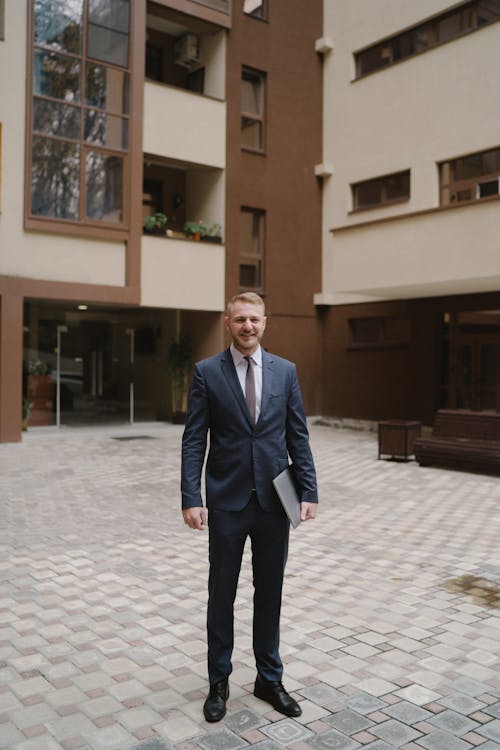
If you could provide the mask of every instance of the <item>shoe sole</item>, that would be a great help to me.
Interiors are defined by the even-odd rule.
[[[208,718],[204,713],[204,716],[205,720],[209,723],[216,723],[223,719],[227,712],[227,710],[224,710],[220,717],[216,718]]]
[[[261,694],[257,688],[254,688],[254,693],[253,691],[254,696],[266,702],[274,708],[275,710],[283,715],[293,718],[297,718],[298,716],[302,715],[302,711],[300,708],[299,713],[293,712],[295,713],[287,712],[283,711],[282,709],[278,708],[270,701],[268,697]]]

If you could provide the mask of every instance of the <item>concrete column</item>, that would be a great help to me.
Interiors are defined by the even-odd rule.
[[[22,365],[23,343],[23,296],[7,293],[0,296],[0,442],[20,442],[22,434]]]

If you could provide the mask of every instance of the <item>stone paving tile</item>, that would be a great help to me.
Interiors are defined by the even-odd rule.
[[[498,478],[377,460],[376,436],[372,433],[311,424],[311,441],[317,464],[321,503],[319,521],[306,524],[292,534],[284,597],[282,643],[286,684],[304,708],[298,721],[285,718],[252,696],[254,669],[251,645],[252,587],[247,551],[236,603],[236,644],[227,717],[215,727],[203,721],[202,706],[207,687],[205,632],[207,537],[185,529],[178,510],[181,426],[151,423],[136,426],[70,429],[30,429],[20,444],[0,445],[0,496],[3,500],[0,539],[0,750],[220,750],[250,746],[262,750],[351,750],[355,749],[500,750],[500,610],[449,584],[469,574],[500,588],[500,482]],[[118,441],[112,438],[140,435],[156,438]]]
[[[471,747],[470,743],[466,742],[447,733],[440,731],[436,731],[419,740],[419,744],[427,750],[469,750]]]
[[[455,711],[447,710],[430,719],[429,718],[429,723],[434,725],[443,730],[451,733],[459,737],[473,730],[481,725],[467,717],[461,715]]]
[[[324,721],[339,731],[349,736],[373,726],[373,722],[356,712],[349,709],[345,709],[325,718]]]

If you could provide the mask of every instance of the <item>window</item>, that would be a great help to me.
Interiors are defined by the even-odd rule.
[[[500,20],[500,0],[473,0],[408,30],[369,47],[355,54],[356,68],[356,74],[358,78],[391,65],[490,24]]]
[[[499,195],[500,161],[500,148],[497,148],[472,154],[439,164],[440,180],[440,204],[444,206],[460,203],[477,201],[487,197]]]
[[[380,318],[363,318],[351,319],[348,321],[349,327],[349,332],[350,346],[354,348],[367,348],[381,346],[394,346],[406,344],[410,341],[411,328],[409,320],[405,318],[393,317],[382,317]]]
[[[353,204],[353,210],[356,211],[388,205],[408,200],[410,196],[410,171],[406,170],[401,172],[353,184],[352,186]]]
[[[129,0],[74,0],[70,3],[57,0],[35,0],[33,14],[34,36],[32,90],[31,195],[30,216],[89,224],[120,226],[124,224],[124,185],[129,144]]]
[[[239,287],[249,290],[263,290],[264,227],[265,213],[261,210],[249,208],[242,208],[240,212],[240,249],[239,272]]]
[[[243,0],[243,10],[245,14],[258,18],[266,20],[267,18],[267,10],[268,0]]]
[[[242,82],[241,97],[242,101],[241,114],[241,144],[242,148],[255,151],[264,151],[264,114],[265,92],[265,74],[259,71],[243,68],[242,73]]]

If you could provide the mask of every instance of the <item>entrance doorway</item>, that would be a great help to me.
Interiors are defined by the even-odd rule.
[[[69,426],[156,420],[165,416],[164,405],[155,390],[159,382],[166,377],[166,366],[162,351],[161,331],[168,332],[167,315],[153,311],[124,309],[99,308],[75,310],[62,305],[28,301],[25,306],[23,363],[24,371],[23,392],[31,406],[30,425],[65,425]]]
[[[500,411],[500,345],[499,341],[471,340],[458,343],[455,350],[456,362],[456,408],[478,410],[487,410]]]
[[[450,358],[448,404],[450,408],[500,411],[500,311],[487,311],[461,312],[450,317],[450,327],[449,352]]]

